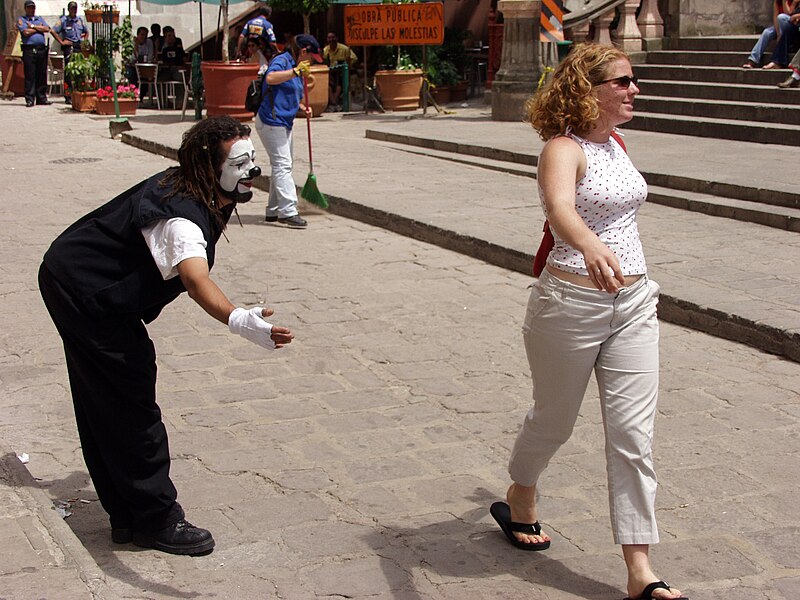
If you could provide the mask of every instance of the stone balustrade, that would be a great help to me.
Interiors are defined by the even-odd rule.
[[[615,43],[628,52],[638,52],[643,50],[643,39],[664,37],[664,23],[658,9],[657,0],[600,0],[588,4],[584,7],[565,16],[564,23],[567,38],[575,42],[592,41],[603,44]],[[610,27],[619,9],[619,20],[614,31],[610,31]],[[638,19],[635,15],[639,9]]]

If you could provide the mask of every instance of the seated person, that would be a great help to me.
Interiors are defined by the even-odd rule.
[[[338,43],[338,39],[334,32],[329,32],[327,36],[327,44],[324,48],[323,52],[323,56],[325,63],[332,67],[340,63],[346,63],[351,70],[357,61],[357,57],[353,51],[348,46]],[[341,69],[331,69],[329,76],[329,104],[334,112],[341,109],[340,102],[340,98],[342,91],[342,83],[343,77]]]
[[[131,58],[131,62],[126,66],[126,74],[127,78],[130,82],[139,85],[138,76],[135,67],[136,63],[155,63],[155,53],[152,39],[148,38],[149,30],[145,27],[138,27],[134,42],[134,52]]]
[[[159,64],[180,66],[184,65],[185,59],[185,54],[181,39],[176,37],[174,29],[170,25],[163,28],[164,35],[164,39],[160,54]]]
[[[759,39],[753,48],[747,60],[741,67],[748,69],[760,67],[765,50],[770,41],[777,39],[777,44],[770,61],[764,68],[771,69],[785,67],[789,61],[788,57],[789,47],[797,34],[798,23],[793,16],[800,12],[800,0],[773,0],[773,25],[768,27],[763,30]]]
[[[160,24],[156,23],[153,23],[150,28],[151,35],[150,39],[152,42],[156,57],[158,57],[160,54],[164,39],[161,28]]]
[[[267,5],[261,5],[257,11],[257,16],[249,20],[242,29],[238,39],[237,57],[243,56],[245,48],[246,41],[253,37],[257,37],[262,39],[264,43],[264,48],[269,50],[268,56],[278,52],[274,30],[272,23],[268,20],[271,15],[272,9]]]
[[[256,63],[263,67],[268,65],[268,60],[263,51],[263,43],[261,38],[254,38],[247,40],[245,63]]]
[[[181,39],[176,37],[174,29],[170,26],[163,27],[164,40],[161,52],[158,74],[158,80],[161,82],[184,82],[180,71],[185,64],[185,54]],[[177,105],[182,102],[183,94],[183,87],[176,87],[175,93]]]

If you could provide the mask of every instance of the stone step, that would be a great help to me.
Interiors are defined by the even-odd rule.
[[[787,194],[787,201],[790,197],[794,204],[785,206],[776,206],[757,201],[742,200],[715,195],[715,190],[725,190],[725,186],[711,186],[696,181],[694,187],[699,191],[690,191],[680,188],[689,186],[673,177],[642,172],[648,183],[648,201],[672,207],[796,232],[800,232],[800,199],[795,194]],[[462,144],[447,146],[436,140],[417,137],[405,136],[367,129],[366,138],[385,142],[402,151],[446,161],[535,179],[537,175],[535,161],[530,161],[531,156],[518,153],[507,153],[502,159],[485,156],[502,156],[486,147],[467,147]]]
[[[800,106],[800,93],[792,89],[786,90],[773,86],[764,86],[752,85],[683,81],[640,79],[640,88],[643,94],[650,96],[680,98],[688,98],[717,100],[735,102],[751,102],[756,98],[760,103],[791,106]]]
[[[758,39],[758,35],[735,35],[733,36],[695,36],[676,38],[665,38],[664,41],[665,48],[678,51],[692,51],[743,52],[745,56],[750,52]]]
[[[740,67],[745,61],[748,53],[736,52],[690,50],[664,50],[662,51],[652,51],[647,53],[647,64],[698,66]]]
[[[759,85],[769,87],[775,86],[786,79],[792,72],[788,69],[767,70],[763,69],[745,69],[737,67],[691,66],[636,64],[633,72],[642,79],[719,83],[743,85]],[[787,90],[787,93],[794,93],[799,90]]]
[[[771,124],[800,125],[800,105],[766,104],[759,102],[735,102],[722,100],[700,99],[693,98],[687,94],[684,98],[661,97],[656,95],[641,95],[636,97],[635,104],[637,111],[692,117],[727,119]]]
[[[640,111],[632,121],[626,124],[626,128],[646,131],[731,140],[791,146],[800,146],[800,128],[793,125],[775,124],[706,117],[701,118],[674,114],[668,115]]]

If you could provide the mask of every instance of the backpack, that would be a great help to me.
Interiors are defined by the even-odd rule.
[[[263,100],[263,93],[264,83],[266,75],[266,71],[261,74],[248,85],[245,97],[245,108],[252,113],[257,113]]]
[[[554,237],[550,228],[548,220],[545,220],[543,228],[544,235],[534,258],[533,267],[533,275],[538,278],[544,269],[550,252],[554,246]],[[616,140],[623,150],[627,153],[627,148],[620,135],[615,130],[611,132],[611,137]]]

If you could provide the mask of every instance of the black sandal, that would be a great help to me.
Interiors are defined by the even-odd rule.
[[[532,524],[520,523],[511,521],[511,514],[510,507],[504,502],[496,502],[491,505],[490,513],[497,522],[503,532],[511,543],[517,548],[528,551],[539,551],[548,549],[550,546],[550,540],[534,543],[528,543],[520,540],[513,534],[515,532],[539,536],[541,535],[541,527],[538,521]]]
[[[668,591],[672,588],[664,581],[658,581],[650,584],[645,587],[643,591],[640,595],[636,600],[653,600],[652,592],[658,589],[664,589]],[[671,600],[689,600],[687,597],[681,596]],[[625,600],[632,600],[629,598],[625,598]]]

